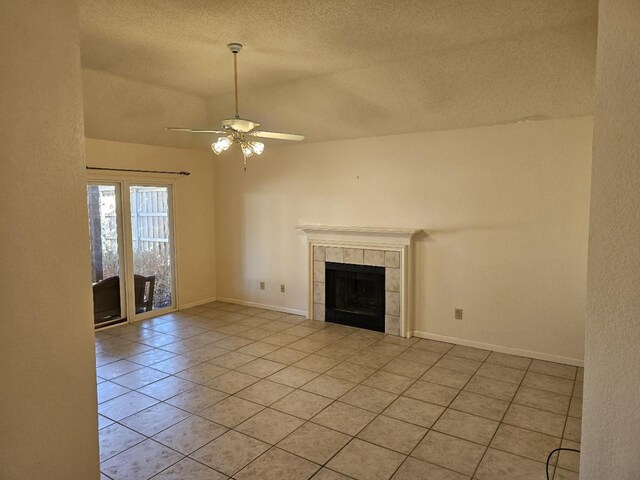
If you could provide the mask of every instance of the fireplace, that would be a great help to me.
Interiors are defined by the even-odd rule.
[[[341,263],[325,262],[325,321],[383,332],[385,331],[385,267]]]
[[[425,233],[419,229],[338,226],[326,225],[297,225],[307,237],[309,268],[308,318],[319,321],[330,321],[338,323],[347,323],[355,318],[358,327],[370,328],[394,335],[410,337],[412,333],[412,272],[414,237]],[[356,279],[347,280],[347,274],[351,275],[353,267],[360,270]],[[373,303],[363,298],[375,291],[378,300]],[[365,280],[364,274],[374,273],[376,279]],[[337,288],[340,293],[336,296],[336,283],[343,284]],[[327,282],[332,282],[334,286],[329,287]],[[349,302],[354,303],[349,307],[345,307]],[[379,325],[381,315],[383,327]],[[336,264],[340,267],[336,273]]]

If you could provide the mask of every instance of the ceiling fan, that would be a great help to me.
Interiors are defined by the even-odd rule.
[[[228,48],[233,53],[234,65],[235,107],[235,117],[222,120],[220,130],[214,130],[194,129],[178,127],[167,127],[168,130],[184,131],[193,133],[222,134],[211,146],[214,153],[218,155],[227,150],[231,145],[236,144],[240,145],[244,159],[244,168],[246,172],[246,159],[254,154],[259,155],[264,151],[264,144],[254,140],[251,137],[293,141],[300,141],[304,139],[304,135],[274,132],[261,130],[255,130],[260,124],[254,121],[241,118],[238,112],[238,86],[237,63],[237,55],[243,46],[238,43],[228,43]]]

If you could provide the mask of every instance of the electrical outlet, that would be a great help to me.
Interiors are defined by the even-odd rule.
[[[463,309],[456,308],[455,311],[455,319],[458,320],[462,320],[463,318]]]
[[[284,293],[285,291],[285,285],[283,284],[281,284],[281,292]]]
[[[260,282],[260,290],[265,290],[265,282]]]

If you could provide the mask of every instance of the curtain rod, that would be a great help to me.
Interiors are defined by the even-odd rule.
[[[146,173],[150,173],[169,174],[182,175],[186,176],[190,175],[190,172],[184,171],[167,171],[145,170],[133,169],[111,168],[96,167],[90,166],[86,166],[86,170],[92,170],[115,171],[129,172]]]

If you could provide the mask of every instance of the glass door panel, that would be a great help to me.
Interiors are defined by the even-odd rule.
[[[134,292],[135,314],[139,315],[154,310],[167,309],[173,307],[174,301],[171,225],[171,198],[169,186],[129,186],[130,198],[131,234],[134,280]]]
[[[94,311],[94,324],[100,327],[123,320],[125,310],[124,303],[124,286],[121,280],[121,256],[119,228],[120,199],[118,185],[90,184],[87,187],[88,213],[89,221]]]

